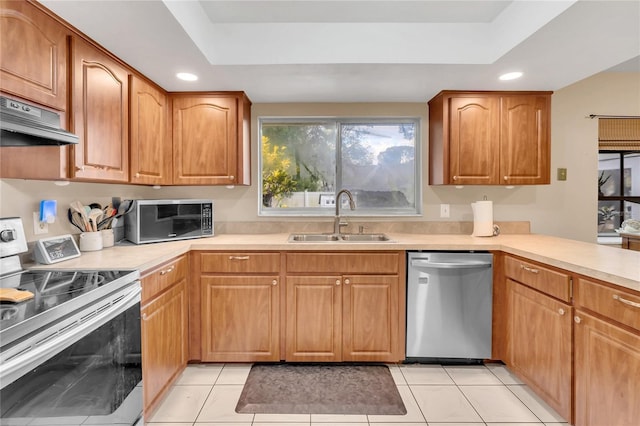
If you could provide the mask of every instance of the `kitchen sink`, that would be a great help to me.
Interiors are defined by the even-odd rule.
[[[289,238],[289,242],[339,242],[339,236],[332,234],[291,234]]]
[[[390,241],[389,237],[384,234],[341,234],[340,239],[347,242],[386,242]]]
[[[288,241],[293,243],[302,242],[311,242],[315,243],[324,242],[332,242],[336,243],[345,242],[356,242],[360,243],[373,242],[393,242],[387,235],[383,234],[338,234],[340,235],[332,234],[290,234]]]

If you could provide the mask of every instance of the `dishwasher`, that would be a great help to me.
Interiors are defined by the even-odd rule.
[[[485,252],[419,252],[409,251],[407,255],[407,314],[406,357],[408,362],[432,362],[456,364],[473,364],[491,358],[492,330],[492,302],[493,254]]]

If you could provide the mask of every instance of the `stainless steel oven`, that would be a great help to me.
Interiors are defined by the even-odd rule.
[[[0,288],[30,292],[32,298],[18,302],[4,302],[0,305],[0,425],[134,425],[142,422],[142,381],[140,307],[141,288],[138,271],[108,271],[22,270],[6,273],[4,268],[0,280]]]

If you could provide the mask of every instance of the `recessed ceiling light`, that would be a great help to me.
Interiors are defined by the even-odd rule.
[[[181,72],[176,74],[176,77],[182,80],[187,81],[194,81],[198,80],[198,76],[194,74],[190,73]]]
[[[506,73],[499,76],[499,79],[505,81],[509,80],[513,80],[521,77],[524,74],[521,72],[508,72],[510,73]]]

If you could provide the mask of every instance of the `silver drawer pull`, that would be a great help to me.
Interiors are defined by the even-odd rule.
[[[339,279],[335,281],[335,285],[338,286],[342,283],[341,282]]]
[[[579,316],[574,316],[574,319],[575,323],[579,323],[577,324],[581,323],[582,320],[581,319]]]
[[[273,279],[275,280],[272,280],[272,285],[275,286],[277,285],[277,280]]]
[[[171,272],[175,269],[175,265],[172,265],[171,267],[166,270],[164,270],[160,271],[160,275],[166,275],[166,274]]]
[[[229,260],[249,260],[250,258],[250,256],[229,256]]]
[[[565,314],[565,310],[561,308],[558,310],[559,315],[561,315],[561,316]]]
[[[633,307],[640,308],[640,303],[631,301],[623,298],[616,294],[614,294],[613,297],[614,300],[617,300],[625,304]]]
[[[536,274],[538,274],[540,272],[539,270],[535,268],[531,268],[527,266],[521,264],[520,267],[526,271]]]

